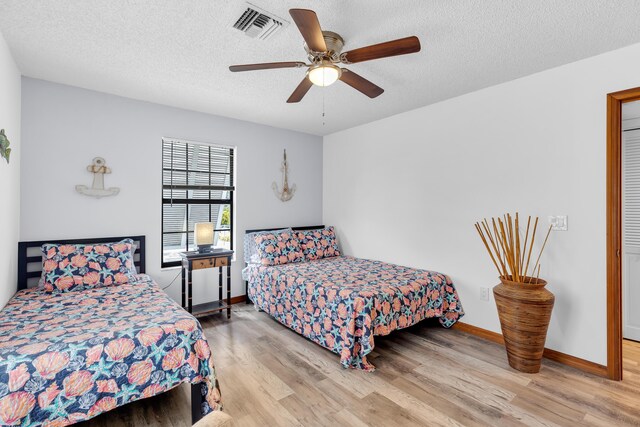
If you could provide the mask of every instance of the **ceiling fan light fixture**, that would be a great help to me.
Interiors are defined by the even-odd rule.
[[[307,74],[310,81],[315,85],[324,87],[330,85],[334,83],[341,77],[342,71],[339,67],[329,62],[323,62],[319,64],[310,68]]]
[[[421,48],[419,39],[415,36],[411,36],[358,48],[343,53],[344,40],[340,35],[334,32],[322,30],[316,13],[312,10],[295,8],[288,10],[291,16],[304,40],[304,48],[311,65],[296,61],[233,65],[229,67],[231,72],[237,72],[272,69],[308,67],[305,76],[287,100],[287,103],[299,103],[313,85],[324,87],[329,86],[339,80],[370,98],[375,98],[381,95],[384,90],[370,81],[347,69],[340,68],[337,64],[351,64],[419,52]]]

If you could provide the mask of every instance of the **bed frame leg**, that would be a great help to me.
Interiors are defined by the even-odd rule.
[[[191,384],[191,402],[192,424],[194,424],[197,422],[203,417],[202,412],[202,405],[204,402],[204,398],[202,394],[202,383],[198,383],[196,384]]]
[[[246,304],[251,304],[253,303],[249,297],[248,286],[248,281],[245,281],[245,300]]]

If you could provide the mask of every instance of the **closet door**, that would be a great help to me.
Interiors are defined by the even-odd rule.
[[[623,278],[623,337],[634,340],[640,341],[640,130],[623,131],[623,252],[622,256]]]

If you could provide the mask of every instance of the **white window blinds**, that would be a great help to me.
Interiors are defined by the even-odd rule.
[[[168,139],[163,139],[162,156],[163,169],[162,176],[162,266],[179,265],[179,251],[194,250],[193,232],[196,222],[212,222],[215,228],[214,245],[233,249],[233,194],[235,190],[234,171],[234,148],[218,146]]]
[[[632,130],[623,132],[623,223],[624,247],[631,247],[640,248],[640,130]]]

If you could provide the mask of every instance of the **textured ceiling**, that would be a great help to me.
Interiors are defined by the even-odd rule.
[[[385,89],[384,95],[372,100],[340,82],[324,89],[314,86],[300,104],[284,103],[304,75],[302,68],[235,73],[228,72],[228,65],[258,62],[305,60],[302,39],[293,23],[267,41],[254,40],[231,27],[245,5],[240,0],[160,0],[1,0],[0,5],[0,27],[24,75],[158,103],[323,135],[385,117],[634,43],[640,42],[640,7],[637,0],[600,1],[586,0],[465,0],[386,0],[328,0],[318,1],[252,0],[255,5],[290,20],[287,10],[294,7],[315,9],[323,29],[338,32],[346,40],[345,50],[416,34],[423,44],[421,53],[351,65],[351,69]],[[323,104],[327,113],[323,121]]]

